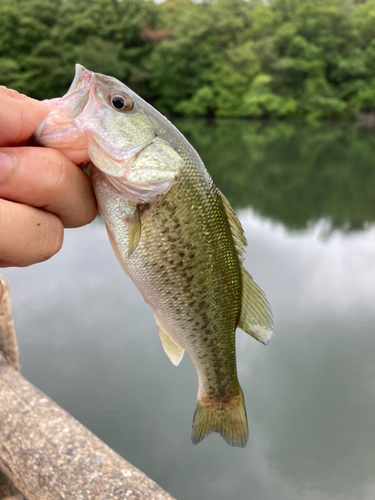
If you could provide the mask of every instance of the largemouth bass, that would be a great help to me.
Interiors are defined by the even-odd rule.
[[[178,130],[163,116],[125,85],[114,78],[89,71],[77,64],[75,77],[67,94],[61,98],[50,100],[51,111],[34,135],[40,144],[59,149],[78,162],[91,161],[90,174],[102,216],[114,251],[124,271],[134,282],[153,312],[163,347],[173,364],[178,365],[186,349],[198,372],[199,386],[192,432],[192,440],[195,445],[212,432],[217,432],[232,446],[244,447],[248,439],[248,427],[243,394],[237,378],[235,348],[235,331],[238,327],[266,345],[272,334],[272,313],[264,294],[242,265],[246,241],[241,225],[228,202],[214,184],[197,153]]]

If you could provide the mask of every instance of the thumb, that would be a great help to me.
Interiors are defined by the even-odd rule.
[[[49,105],[26,96],[0,85],[0,146],[12,146],[24,143],[28,141],[38,126],[49,112]]]

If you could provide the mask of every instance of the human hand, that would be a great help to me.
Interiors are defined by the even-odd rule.
[[[48,105],[25,96],[4,87],[0,87],[0,267],[17,266],[25,266],[46,260],[59,251],[62,245],[64,228],[78,227],[90,223],[96,216],[97,206],[89,178],[84,172],[62,154],[54,149],[25,146],[39,124],[49,112]],[[2,288],[0,284],[0,301],[2,294]]]

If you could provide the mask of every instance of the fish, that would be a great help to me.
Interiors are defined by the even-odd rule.
[[[64,97],[49,100],[50,112],[34,133],[38,144],[60,150],[77,163],[90,164],[89,173],[101,213],[115,254],[126,275],[131,278],[153,312],[163,349],[173,364],[177,366],[187,350],[196,369],[198,377],[198,391],[191,435],[192,443],[197,444],[212,432],[218,432],[230,446],[245,447],[248,440],[248,425],[243,393],[237,377],[235,337],[237,327],[266,345],[273,334],[272,311],[264,293],[244,267],[244,254],[247,243],[241,224],[226,198],[215,185],[197,152],[170,121],[123,83],[112,77],[93,72],[77,64],[74,80]]]

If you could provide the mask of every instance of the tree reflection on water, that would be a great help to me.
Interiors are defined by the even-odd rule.
[[[359,230],[375,220],[375,136],[373,131],[357,129],[350,124],[321,124],[311,125],[299,123],[228,120],[214,121],[179,119],[174,122],[199,153],[217,185],[227,197],[235,209],[251,206],[261,215],[283,223],[289,229],[303,229],[321,218],[329,219],[332,228],[345,231]]]

